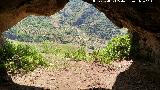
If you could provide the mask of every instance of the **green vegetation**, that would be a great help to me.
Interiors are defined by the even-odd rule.
[[[87,52],[86,48],[81,46],[76,46],[72,45],[72,46],[68,44],[56,44],[52,42],[49,42],[47,41],[39,45],[39,47],[38,47],[41,52],[42,53],[51,54],[58,57],[65,58],[71,58],[69,59],[79,61],[79,60],[90,61],[97,61],[103,63],[110,63],[111,61],[125,59],[129,57],[131,45],[131,41],[129,35],[121,35],[123,36],[118,36],[114,38],[113,38],[107,43],[106,47],[103,48],[98,50],[94,50],[93,52]]]
[[[102,58],[100,58],[102,62],[108,63],[109,62],[115,60],[120,60],[126,58],[128,58],[130,54],[131,46],[131,40],[129,36],[130,35],[121,35],[123,36],[119,36],[111,39],[105,48],[99,51],[99,56]]]
[[[47,65],[47,62],[50,62],[50,66],[57,67],[61,66],[66,65],[67,60],[70,60],[94,62],[94,61],[104,63],[109,63],[114,60],[117,60],[129,57],[131,45],[130,37],[126,35],[126,30],[118,28],[107,19],[104,15],[91,5],[84,2],[80,0],[71,0],[64,9],[54,15],[49,17],[41,16],[35,17],[37,16],[29,16],[14,26],[8,31],[4,33],[5,37],[11,39],[4,44],[0,49],[0,64],[1,62],[0,68],[6,67],[10,71],[14,73],[18,73],[24,71],[26,72],[34,70],[37,66],[43,66]],[[18,40],[16,41],[10,41],[12,40]],[[106,46],[106,42],[108,42],[107,44]]]
[[[81,0],[71,0],[64,8],[64,9],[57,13],[49,17],[41,16],[29,16],[24,19],[16,25],[11,28],[8,32],[4,33],[6,37],[12,40],[16,40],[24,42],[42,42],[46,40],[52,41],[61,44],[66,44],[70,43],[75,45],[76,44],[83,46],[87,46],[89,48],[93,48],[95,49],[104,47],[106,43],[106,41],[112,39],[110,38],[126,33],[122,31],[123,29],[116,27],[106,16],[91,5],[86,3]]]
[[[54,67],[58,67],[61,65],[57,63],[57,61],[64,65],[67,63],[66,59],[69,58],[69,60],[84,61],[93,62],[97,61],[101,63],[109,63],[115,60],[121,60],[125,58],[128,58],[130,53],[131,43],[129,35],[121,35],[123,36],[118,36],[114,38],[113,38],[107,43],[106,47],[102,48],[98,50],[95,50],[91,52],[88,52],[84,46],[68,44],[60,44],[48,41],[46,41],[42,43],[27,43],[9,40],[7,40],[3,46],[3,47],[0,48],[0,52],[1,58],[0,57],[1,62],[0,69],[3,69],[5,65],[5,68],[12,73],[18,73],[32,71],[39,66],[43,66],[50,65],[47,63],[51,62]],[[43,57],[47,58],[45,59],[45,61]],[[47,57],[50,56],[51,58]],[[54,57],[55,59],[52,58]],[[36,44],[36,48],[35,46]]]
[[[39,66],[43,66],[47,65],[47,62],[45,61],[40,53],[36,51],[37,50],[33,47],[20,42],[16,41],[7,40],[4,44],[0,49],[0,54],[1,58],[0,56],[1,63],[0,67],[1,69],[4,68],[4,64],[5,66],[5,68],[9,71],[13,73],[17,73],[24,72],[32,71],[33,70]]]

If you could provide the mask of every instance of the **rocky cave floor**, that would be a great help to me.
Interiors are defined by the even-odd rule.
[[[89,63],[82,61],[69,61],[70,67],[57,70],[47,69],[38,68],[32,72],[27,74],[23,76],[15,75],[17,76],[12,76],[12,81],[13,79],[14,84],[10,84],[0,85],[0,90],[83,90],[133,90],[160,90],[160,80],[158,79],[159,73],[157,72],[153,72],[157,70],[156,66],[154,64],[154,68],[151,64],[145,64],[140,62],[129,60],[130,61],[125,60],[117,62],[114,62],[110,65],[104,65],[97,63]]]

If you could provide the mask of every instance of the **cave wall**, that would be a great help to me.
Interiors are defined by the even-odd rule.
[[[158,0],[153,0],[153,2],[137,3],[140,0],[134,0],[137,2],[133,3],[132,4],[131,0],[124,0],[127,2],[123,3],[118,2],[114,3],[107,3],[102,1],[106,1],[107,0],[101,0],[102,2],[98,2],[97,1],[99,0],[95,0],[97,2],[92,2],[94,1],[92,0],[82,0],[84,1],[94,5],[95,7],[101,11],[115,24],[120,27],[124,27],[128,28],[131,35],[133,41],[133,45],[132,50],[133,50],[132,55],[138,57],[140,57],[145,60],[149,60],[154,62],[156,63],[160,63],[160,12],[160,1]],[[4,0],[0,0],[1,1],[0,6],[0,34],[17,23],[19,21],[27,16],[32,14],[37,15],[50,15],[62,9],[67,2],[69,2],[69,0]],[[1,44],[3,41],[1,37],[0,42]],[[151,0],[147,0],[145,1],[149,1]],[[109,0],[112,1],[114,0]],[[118,0],[121,1],[123,0]]]
[[[153,0],[153,2],[138,3],[138,2],[135,3],[131,2],[133,0],[124,0],[127,2],[123,3],[117,2],[116,3],[110,2],[98,2],[99,1],[108,1],[106,0],[95,0],[96,2],[94,3],[93,4],[93,0],[82,0],[92,4],[101,11],[104,12],[107,17],[118,26],[121,27],[126,27],[130,29],[136,28],[135,30],[138,31],[137,28],[140,28],[144,29],[146,31],[156,33],[160,33],[160,29],[159,31],[160,25],[159,27],[160,23],[160,1],[158,0]],[[134,1],[139,1],[140,0],[136,0]],[[139,30],[142,31],[144,30]],[[114,0],[110,0],[112,1]]]

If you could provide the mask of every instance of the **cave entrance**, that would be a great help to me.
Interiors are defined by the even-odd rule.
[[[94,59],[96,63],[98,53],[97,55],[96,49],[99,53],[99,49],[106,47],[107,42],[112,38],[118,35],[123,35],[127,33],[127,29],[118,27],[114,25],[111,21],[106,18],[106,16],[91,5],[81,1],[75,0],[71,0],[64,9],[54,15],[49,17],[43,16],[29,16],[24,19],[3,34],[11,43],[7,43],[7,45],[3,51],[6,56],[1,56],[0,60],[7,60],[5,64],[0,62],[1,66],[7,65],[7,69],[11,70],[12,73],[18,69],[23,71],[28,70],[32,70],[38,67],[37,64],[42,65],[46,64],[42,59],[41,55],[47,59],[50,64],[53,68],[51,69],[61,69],[61,68],[65,69],[64,72],[70,70],[65,68],[69,65],[68,61],[75,60],[75,62],[72,62],[73,66],[77,65],[79,60],[83,61],[83,60],[95,62],[91,60]],[[129,65],[127,61],[120,63],[116,64],[118,67],[104,69],[103,65],[95,64],[89,65],[85,63],[79,63],[82,65],[80,69],[78,67],[77,71],[84,67],[91,67],[89,74],[86,68],[86,73],[94,76],[96,71],[99,70],[91,71],[93,70],[92,66],[97,66],[96,68],[102,69],[102,73],[98,77],[103,73],[110,73],[110,76],[116,72],[112,72],[112,69],[119,71],[114,78],[116,80],[115,85],[112,81],[113,86],[108,85],[115,90],[120,89],[128,89],[139,88],[143,90],[147,88],[152,89],[154,88],[158,90],[159,88],[159,79],[157,79],[159,75],[159,69],[156,68],[159,66],[149,64],[143,62],[129,61]],[[0,84],[1,82],[1,76],[6,76],[8,75],[6,71],[0,67]],[[20,86],[16,84],[14,87],[18,88],[41,89],[41,88],[32,87],[24,86],[18,87]],[[110,77],[106,79],[104,77],[108,75],[104,75],[101,80],[108,83]],[[101,84],[96,82],[92,85],[91,89],[95,89],[95,84],[99,86]],[[134,34],[134,41],[141,39]],[[79,73],[75,70],[76,75],[81,75],[84,73]],[[36,48],[31,48],[25,45],[30,45]],[[57,80],[53,77],[48,79],[51,80]],[[60,73],[56,74],[59,80]],[[70,73],[64,73],[64,75],[70,75]],[[100,80],[95,77],[93,77],[93,80],[95,79]],[[25,57],[20,57],[21,55],[25,55]],[[105,70],[110,70],[109,72],[105,72]],[[146,40],[142,38],[142,41],[146,41]],[[120,72],[117,68],[121,68]],[[82,82],[86,82],[85,78]],[[90,88],[89,84],[86,88]],[[123,65],[126,65],[124,70]],[[38,69],[37,72],[41,70],[42,69]],[[20,60],[26,60],[22,62]],[[44,76],[47,81],[48,77],[47,78]],[[72,84],[76,84],[73,81]],[[20,51],[22,50],[26,53]],[[9,59],[6,57],[8,55]],[[33,61],[36,59],[38,61]],[[62,74],[62,79],[64,79]],[[23,81],[23,78],[20,79]],[[8,54],[6,54],[6,50]],[[102,52],[102,54],[106,54]],[[50,76],[53,74],[49,74]],[[74,80],[78,81],[74,78]],[[45,83],[41,81],[43,84]],[[150,56],[149,54],[146,55]],[[46,71],[45,69],[42,70]]]
[[[120,28],[114,25],[106,16],[91,5],[81,1],[76,0],[72,0],[59,12],[49,17],[45,16],[29,16],[24,19],[10,29],[8,31],[4,32],[4,36],[11,41],[17,43],[17,41],[21,42],[22,44],[26,44],[37,48],[35,49],[50,62],[51,62],[54,67],[59,68],[64,68],[68,66],[68,61],[72,59],[81,60],[85,60],[89,61],[94,58],[96,60],[97,58],[95,52],[97,50],[105,47],[108,41],[115,37],[119,35],[123,35],[127,33],[127,29],[123,28]],[[27,68],[28,66],[29,68],[29,64],[25,64]],[[17,63],[14,63],[13,66],[17,65]],[[17,59],[14,55],[14,58]]]
[[[80,0],[71,0],[62,10],[51,16],[36,16],[32,15],[25,18],[19,22],[14,26],[4,33],[4,35],[9,41],[17,43],[17,41],[21,42],[21,44],[26,44],[35,47],[37,51],[43,55],[47,59],[55,59],[53,60],[48,60],[52,62],[57,66],[61,66],[60,64],[64,64],[67,62],[63,62],[67,59],[85,60],[89,61],[93,59],[93,61],[99,59],[103,59],[103,62],[108,63],[109,63],[111,59],[120,57],[119,51],[116,51],[118,47],[124,48],[122,51],[123,54],[121,56],[125,55],[129,55],[130,51],[128,51],[129,46],[128,43],[125,42],[126,46],[122,47],[119,45],[124,45],[120,43],[122,38],[122,42],[125,41],[125,37],[113,40],[114,41],[113,45],[109,45],[112,47],[107,47],[107,43],[114,37],[121,35],[126,35],[128,30],[124,28],[120,28],[116,26],[101,12],[92,5],[87,3]],[[108,57],[106,57],[105,51],[106,46],[108,50],[112,49],[114,51],[108,53]],[[26,49],[21,46],[20,44],[17,48],[17,45],[16,45],[15,49],[19,50],[18,48],[22,47],[21,49]],[[60,61],[58,65],[57,60]],[[118,53],[113,53],[113,52],[117,52]],[[16,52],[18,51],[13,51]]]

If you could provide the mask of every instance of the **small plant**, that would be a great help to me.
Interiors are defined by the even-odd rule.
[[[82,47],[80,48],[71,55],[73,55],[73,59],[78,60],[86,60],[86,52],[84,48]]]
[[[130,53],[131,45],[131,41],[129,35],[121,35],[123,36],[118,36],[114,38],[111,39],[105,48],[99,51],[99,53],[98,57],[102,62],[107,63],[112,62],[110,61],[126,58],[128,58]]]
[[[71,58],[75,60],[86,60],[87,58],[87,53],[85,49],[83,48],[85,47],[81,47],[76,50],[74,51],[66,51],[65,54],[65,58]]]
[[[33,47],[20,42],[7,40],[4,45],[0,48],[0,52],[1,58],[0,56],[1,64],[1,65],[5,65],[6,69],[12,73],[18,73],[32,71],[39,66],[43,66],[47,65],[47,63],[43,58],[41,54],[37,52],[35,48]]]

